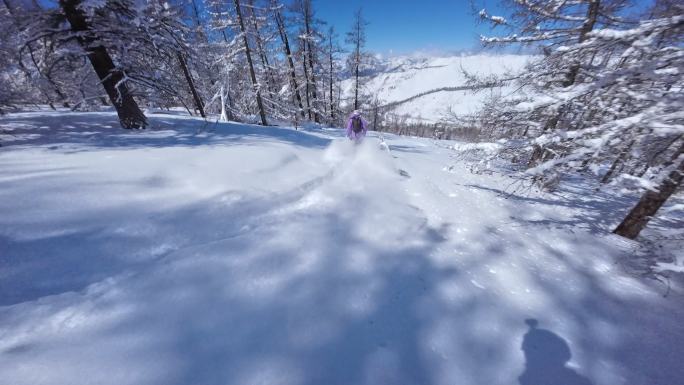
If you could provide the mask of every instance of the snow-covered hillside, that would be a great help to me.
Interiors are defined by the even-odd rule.
[[[463,74],[464,70],[471,74],[486,75],[494,74],[498,75],[521,69],[530,60],[531,56],[506,54],[497,55],[479,54],[436,57],[395,57],[387,59],[379,64],[380,71],[366,78],[365,92],[372,97],[378,97],[381,105],[403,101],[417,95],[447,87],[456,87],[464,85],[465,79]],[[397,114],[410,116],[418,120],[431,121],[438,121],[449,107],[457,114],[467,114],[475,112],[490,92],[511,92],[505,88],[489,91],[474,92],[469,90],[459,91],[440,91],[428,94],[401,104],[391,110]],[[353,79],[342,81],[343,95],[353,95]]]
[[[382,150],[376,135],[355,148],[335,129],[308,131],[225,123],[215,124],[188,117],[151,114],[152,130],[124,131],[112,113],[42,113],[14,114],[0,118],[0,295],[0,383],[9,385],[72,384],[218,385],[275,384],[462,384],[675,385],[684,377],[684,312],[682,288],[675,285],[664,299],[665,286],[625,273],[622,263],[631,258],[632,244],[606,234],[632,202],[586,190],[580,182],[552,194],[533,193],[506,199],[499,194],[511,181],[504,174],[479,175],[468,172],[468,165],[454,159],[453,143],[385,135],[390,152]],[[657,231],[658,220],[648,226]]]

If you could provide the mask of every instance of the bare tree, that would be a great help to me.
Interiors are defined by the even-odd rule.
[[[292,6],[298,17],[301,29],[299,34],[300,44],[299,50],[302,57],[302,65],[305,81],[305,86],[308,117],[316,122],[320,122],[320,118],[318,94],[316,79],[316,74],[318,70],[317,55],[318,48],[316,42],[320,34],[315,28],[316,21],[311,0],[296,0]]]
[[[636,238],[645,227],[650,220],[665,203],[677,190],[681,185],[682,179],[684,179],[684,142],[675,154],[669,168],[671,170],[657,187],[656,191],[649,190],[645,193],[613,232],[624,237],[632,239]]]
[[[191,74],[188,68],[187,63],[182,53],[183,52],[178,51],[177,54],[178,61],[181,68],[186,79],[187,83],[192,95],[196,107],[203,118],[207,118],[206,117],[203,104],[198,92],[196,88]]]
[[[247,34],[240,7],[240,0],[234,0],[235,11],[238,21],[243,40],[245,52],[249,67],[250,75],[256,95],[256,100],[262,125],[266,126],[267,122],[261,94],[260,86],[257,80],[251,56],[251,54]]]
[[[60,0],[59,4],[71,26],[71,30],[75,33],[77,41],[86,52],[89,60],[100,80],[117,112],[122,127],[129,129],[142,128],[147,127],[147,120],[135,101],[126,84],[124,73],[115,66],[112,59],[104,46],[98,43],[96,33],[89,23],[83,11],[79,6],[81,2],[80,0]]]
[[[361,7],[354,13],[354,20],[351,31],[347,33],[346,42],[353,45],[353,51],[349,59],[349,64],[354,77],[354,109],[359,109],[360,69],[362,63],[366,38],[365,29],[368,23],[363,17]]]
[[[287,31],[281,11],[280,12],[281,7],[277,2],[277,0],[272,0],[272,4],[273,14],[280,37],[282,42],[285,55],[289,70],[290,85],[293,91],[293,94],[300,112],[302,118],[304,118],[304,109],[301,95],[299,89],[293,57],[288,38]]]
[[[525,0],[516,1],[513,22],[481,11],[479,16],[497,25],[518,26],[520,34],[482,38],[485,44],[521,43],[538,45],[544,54],[531,63],[517,79],[519,88],[516,96],[499,100],[495,107],[482,111],[483,121],[490,120],[517,131],[524,127],[522,138],[527,144],[515,151],[517,158],[528,158],[526,173],[545,186],[563,174],[593,170],[599,174],[603,168],[607,170],[600,179],[643,194],[637,204],[615,230],[616,234],[635,238],[657,211],[680,186],[682,172],[681,139],[684,134],[684,119],[681,112],[684,54],[680,42],[684,33],[684,7],[669,0],[660,0],[638,20],[626,20],[620,16],[627,2],[620,0],[582,0],[578,2]]]
[[[327,42],[326,47],[326,52],[328,71],[328,111],[331,124],[336,120],[336,105],[334,101],[335,97],[334,87],[337,82],[337,76],[338,70],[336,65],[337,59],[337,55],[342,52],[342,50],[337,42],[337,35],[335,32],[334,27],[331,26],[328,31],[326,38]]]

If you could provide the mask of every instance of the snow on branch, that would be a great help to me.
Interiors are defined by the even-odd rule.
[[[506,25],[507,21],[504,17],[500,16],[496,16],[490,15],[487,13],[486,9],[483,9],[478,13],[481,19],[489,21],[495,25]]]

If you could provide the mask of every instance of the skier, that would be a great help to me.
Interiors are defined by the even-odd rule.
[[[361,112],[358,110],[354,110],[349,118],[347,125],[346,132],[347,137],[351,140],[358,144],[362,141],[365,136],[367,132],[367,123],[361,116]]]

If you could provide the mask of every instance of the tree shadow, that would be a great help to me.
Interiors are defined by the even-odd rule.
[[[390,151],[395,151],[408,153],[419,154],[424,154],[429,153],[428,149],[415,146],[414,146],[391,144],[390,146],[389,144]]]
[[[560,224],[565,227],[580,228],[585,229],[594,234],[610,231],[619,222],[621,218],[633,204],[635,197],[623,196],[615,196],[601,192],[590,195],[585,194],[591,189],[586,185],[576,189],[570,189],[562,185],[552,198],[550,194],[534,194],[530,196],[511,194],[501,189],[473,184],[466,184],[465,187],[491,192],[515,202],[545,207],[561,207],[578,210],[577,214],[570,216],[565,220],[554,219],[534,220],[526,219],[518,215],[510,217],[518,222],[533,225],[548,225]]]
[[[197,118],[172,116],[148,116],[152,127],[146,130],[127,130],[121,129],[115,114],[107,112],[95,112],[91,113],[66,113],[41,115],[25,114],[12,114],[2,117],[0,122],[5,130],[2,142],[6,149],[16,146],[45,146],[49,149],[70,153],[85,151],[90,151],[94,148],[126,147],[126,149],[182,146],[248,144],[254,141],[270,141],[321,149],[330,144],[330,139],[288,128],[269,126],[267,127],[243,123],[210,121]]]
[[[594,385],[591,381],[567,366],[572,356],[568,343],[561,337],[549,330],[537,328],[539,322],[535,319],[526,319],[529,329],[525,335],[522,344],[522,348],[525,358],[525,370],[518,379],[521,385]]]

